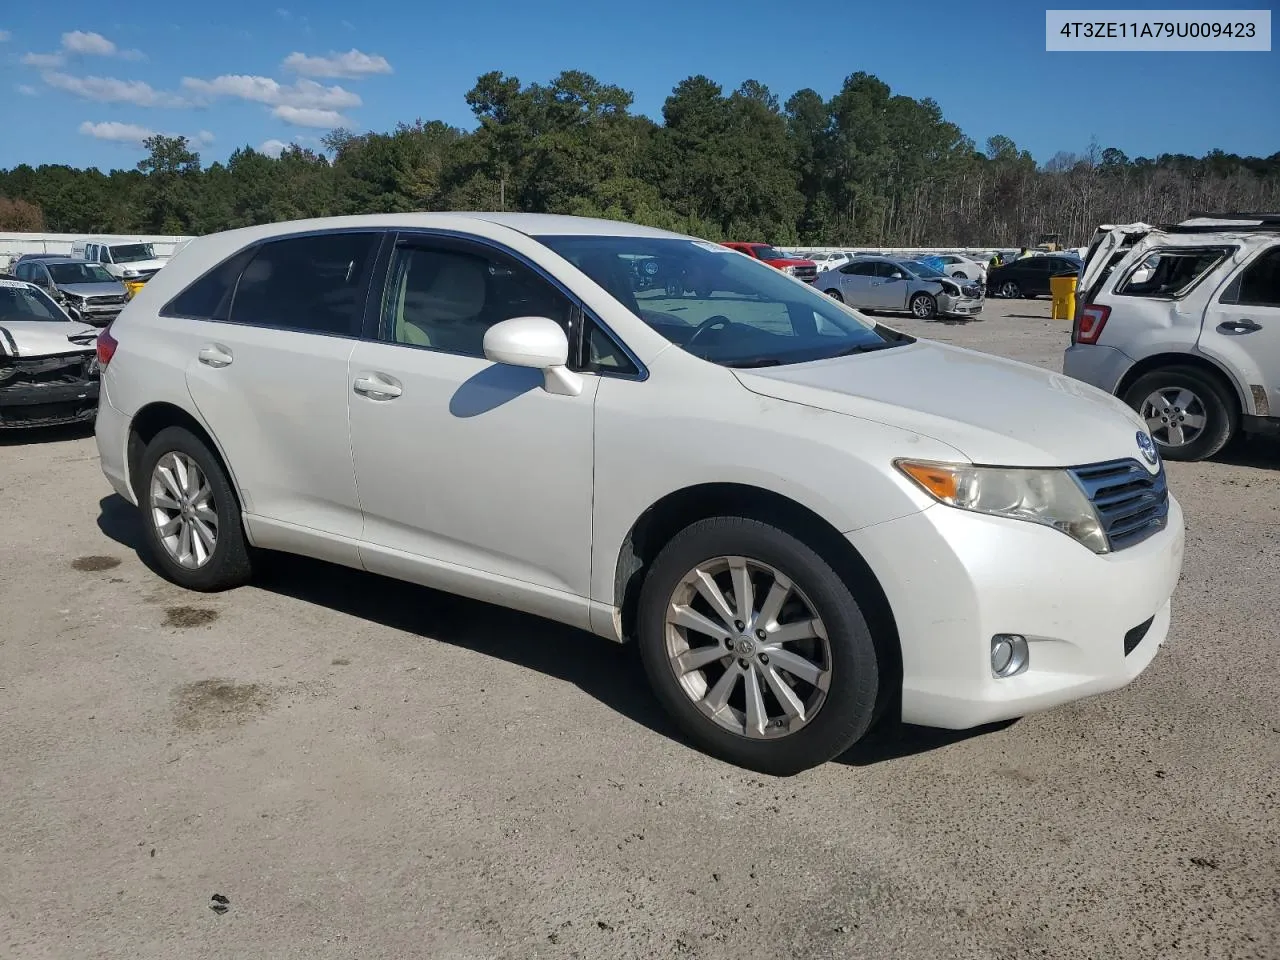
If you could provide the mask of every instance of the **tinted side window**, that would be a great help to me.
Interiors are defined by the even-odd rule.
[[[1222,301],[1243,305],[1274,307],[1280,307],[1280,247],[1273,247],[1262,254],[1251,263],[1237,281],[1233,283]]]
[[[312,235],[276,240],[262,244],[244,269],[235,290],[229,318],[230,322],[340,335],[358,335],[361,323],[368,280],[380,234],[367,232]]]
[[[901,272],[899,268],[893,264],[882,262],[877,262],[873,264],[874,268],[874,275],[883,278],[890,278]]]
[[[862,262],[856,262],[845,265],[839,268],[842,273],[850,275],[862,275],[864,276],[872,274],[872,265]]]
[[[494,324],[519,316],[550,317],[568,332],[574,304],[551,284],[522,263],[488,248],[433,243],[425,241],[402,244],[395,252],[389,273],[383,320],[384,336],[393,342],[482,358],[484,333]]]
[[[196,280],[161,309],[160,314],[164,316],[223,321],[228,319],[232,297],[242,270],[256,252],[256,248],[251,247],[235,255]]]
[[[26,280],[29,273],[29,264],[25,263],[19,263],[14,270],[14,275],[19,279]]]

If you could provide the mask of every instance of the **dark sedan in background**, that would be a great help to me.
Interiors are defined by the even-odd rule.
[[[1026,257],[989,269],[986,282],[987,294],[1007,298],[1050,296],[1050,278],[1060,276],[1078,276],[1083,264],[1077,259],[1061,255],[1037,255]]]

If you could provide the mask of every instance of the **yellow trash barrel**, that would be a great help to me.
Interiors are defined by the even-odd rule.
[[[131,299],[134,296],[141,290],[144,284],[140,281],[125,281],[124,284],[126,291],[127,297]]]
[[[1050,284],[1052,299],[1051,319],[1074,319],[1075,305],[1075,297],[1078,280],[1076,275],[1050,277]]]

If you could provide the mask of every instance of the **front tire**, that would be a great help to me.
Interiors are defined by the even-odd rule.
[[[938,313],[937,301],[933,296],[927,293],[916,293],[909,302],[910,311],[916,319],[925,320],[934,319]]]
[[[650,566],[642,587],[638,611],[638,643],[644,667],[656,696],[685,735],[704,751],[739,766],[774,775],[791,775],[839,756],[862,737],[873,722],[881,680],[874,641],[850,587],[817,552],[787,532],[766,523],[739,517],[716,517],[695,522],[673,538]]]
[[[1020,286],[1017,281],[1011,280],[1006,280],[1001,283],[999,287],[1000,296],[1005,299],[1015,299],[1022,297],[1022,291]]]
[[[169,580],[187,589],[204,592],[222,591],[248,582],[252,573],[252,562],[238,503],[225,469],[202,440],[183,427],[171,427],[161,430],[146,447],[140,462],[136,491],[142,516],[145,543],[156,568]]]
[[[1145,419],[1162,457],[1176,461],[1197,461],[1212,457],[1223,448],[1235,432],[1238,421],[1237,406],[1211,377],[1192,367],[1170,366],[1140,376],[1125,392],[1124,401]]]

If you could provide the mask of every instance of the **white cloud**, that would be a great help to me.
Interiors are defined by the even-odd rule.
[[[179,107],[190,106],[189,102],[176,94],[156,90],[143,81],[127,81],[114,78],[93,76],[79,77],[47,70],[41,77],[47,85],[83,98],[100,102],[125,102],[144,107]]]
[[[43,68],[56,67],[62,65],[65,59],[61,53],[38,53],[30,52],[23,55],[21,59],[21,63],[28,66]]]
[[[200,130],[196,135],[195,140],[202,145],[208,145],[213,143],[216,139],[214,134],[207,130]]]
[[[299,52],[291,53],[282,63],[283,69],[306,76],[321,77],[338,77],[355,78],[377,74],[391,74],[393,70],[389,62],[381,55],[368,55],[354,48],[345,53],[330,52],[328,56],[309,56]]]
[[[62,47],[67,51],[86,55],[113,56],[118,52],[115,44],[100,34],[92,32],[73,31],[62,34]]]
[[[12,36],[11,32],[6,30],[0,30],[0,43],[9,41]]]
[[[297,126],[332,128],[346,125],[348,121],[344,116],[336,111],[309,107],[296,107],[285,103],[274,108],[272,112],[273,116],[286,122]]]
[[[223,75],[210,80],[186,77],[182,81],[182,86],[194,94],[210,98],[223,97],[234,97],[271,106],[288,106],[298,108],[312,108],[332,111],[358,106],[363,102],[358,95],[339,86],[325,86],[312,80],[302,79],[290,85],[283,85],[271,78],[248,75]]]
[[[290,145],[286,142],[273,138],[265,141],[257,147],[257,151],[272,157],[279,157],[282,152]]]
[[[155,135],[154,131],[139,125],[112,121],[94,123],[85,120],[78,128],[81,134],[104,140],[123,143],[140,144],[146,139]]]
[[[17,87],[18,92],[25,96],[38,96],[38,90],[30,85],[22,84]]]

